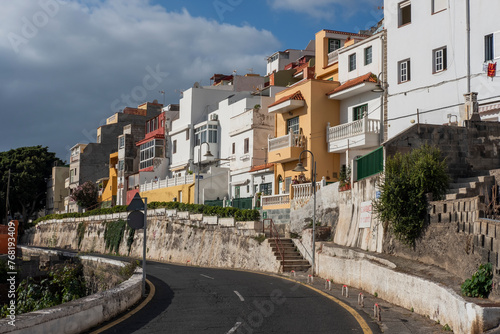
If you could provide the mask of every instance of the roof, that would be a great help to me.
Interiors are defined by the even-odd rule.
[[[307,62],[305,63],[304,63],[295,68],[296,71],[293,73],[296,74],[300,72],[305,68],[309,67],[309,63]]]
[[[364,75],[348,81],[331,91],[327,93],[326,94],[326,95],[330,95],[338,92],[358,85],[362,83],[367,82],[377,83],[378,81],[377,76],[371,72]]]
[[[324,29],[322,30],[331,33],[345,35],[352,36],[369,37],[372,35],[363,34],[348,32],[337,31],[335,30]]]
[[[270,168],[274,166],[274,164],[272,163],[268,163],[266,164],[254,166],[251,168],[249,172],[253,172]]]
[[[290,100],[305,100],[300,90],[290,95],[285,96],[279,99],[273,103],[268,106],[268,108],[275,106],[283,102]]]
[[[154,139],[163,139],[166,137],[162,134],[155,134],[154,136],[148,137],[141,140],[137,142],[136,141],[136,146],[140,146],[140,145],[150,141]]]

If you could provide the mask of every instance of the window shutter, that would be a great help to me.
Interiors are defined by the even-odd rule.
[[[443,48],[443,70],[446,70],[447,68],[447,48],[445,48],[447,47]]]
[[[406,7],[411,5],[411,0],[407,0],[407,1],[400,3],[399,7],[402,8]]]
[[[500,58],[500,31],[494,33],[493,43],[494,57],[495,59]]]
[[[407,78],[408,76],[407,80],[410,81],[411,79],[411,74],[410,69],[411,71],[411,64],[409,59],[407,62],[407,71],[408,75]]]

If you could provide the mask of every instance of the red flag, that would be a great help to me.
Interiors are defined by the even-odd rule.
[[[489,63],[488,66],[488,77],[495,77],[496,75],[496,67],[497,63]]]

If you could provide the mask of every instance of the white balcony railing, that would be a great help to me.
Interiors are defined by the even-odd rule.
[[[140,185],[140,192],[148,191],[158,189],[187,184],[190,184],[194,182],[194,174],[188,174],[179,177],[167,178],[157,181],[153,180]]]
[[[328,54],[328,65],[332,65],[334,63],[338,61],[338,50],[336,50],[329,53]]]
[[[291,147],[300,147],[301,144],[300,139],[301,135],[291,133],[289,134],[281,137],[269,139],[268,142],[268,150],[269,152],[284,148]]]
[[[363,119],[333,127],[328,127],[328,141],[331,142],[342,139],[364,134],[380,134],[380,120],[370,119],[364,117]]]
[[[262,196],[262,206],[278,205],[285,204],[289,204],[290,202],[290,195],[288,194],[279,194],[281,195]]]
[[[311,199],[313,195],[312,187],[312,183],[304,183],[300,184],[292,184],[293,192],[293,198],[292,205],[294,209],[297,209],[304,206]],[[324,178],[321,180],[316,182],[316,192],[320,190],[321,188],[326,186],[326,179]]]

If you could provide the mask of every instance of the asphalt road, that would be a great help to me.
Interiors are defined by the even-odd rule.
[[[274,333],[363,333],[363,329],[354,316],[335,302],[304,286],[282,278],[247,272],[172,265],[147,261],[148,278],[155,286],[156,292],[152,300],[142,309],[124,321],[103,332],[124,334],[129,333]],[[367,319],[373,333],[380,333],[379,328]]]

